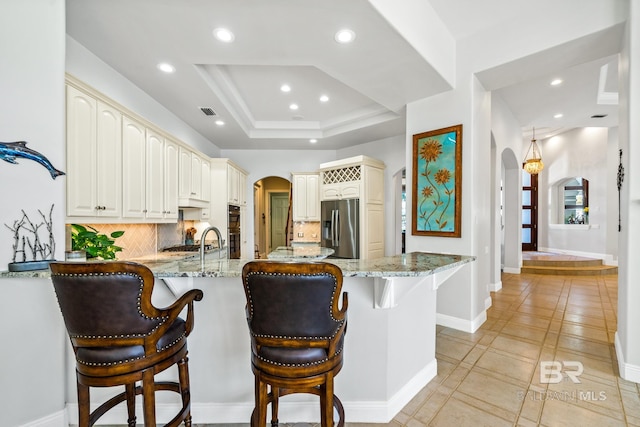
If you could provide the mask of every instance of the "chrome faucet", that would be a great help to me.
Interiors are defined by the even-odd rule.
[[[218,252],[219,258],[221,258],[222,248],[222,237],[220,232],[218,228],[214,226],[208,226],[202,233],[200,241],[200,256],[201,266],[204,267],[205,257],[205,240],[206,236],[209,231],[215,231],[218,241],[218,247],[219,251]]]

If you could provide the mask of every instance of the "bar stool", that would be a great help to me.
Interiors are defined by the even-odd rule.
[[[187,338],[193,327],[193,302],[202,300],[203,292],[195,289],[189,291],[167,308],[155,308],[150,301],[155,279],[152,273],[146,266],[129,262],[105,262],[101,263],[51,263],[52,280],[66,327],[75,355],[80,427],[91,426],[110,409],[121,402],[126,401],[128,413],[128,426],[136,427],[135,395],[143,394],[144,426],[156,426],[155,409],[155,390],[162,390],[175,392],[181,395],[182,409],[166,426],[179,426],[183,421],[186,427],[191,427],[190,397],[187,349]],[[105,402],[90,413],[90,387],[123,386],[125,391]],[[179,382],[155,382],[154,375],[177,364]],[[187,309],[186,321],[178,316],[186,305]],[[141,386],[136,386],[137,381],[141,381]]]
[[[252,370],[255,378],[255,406],[251,420],[252,427],[265,426],[267,404],[272,404],[272,426],[278,425],[279,397],[294,393],[309,393],[320,396],[321,422],[322,427],[334,426],[333,413],[334,407],[339,415],[338,426],[344,426],[344,409],[338,397],[334,395],[334,378],[343,366],[343,347],[347,321],[348,293],[343,293],[342,300],[338,308],[342,284],[342,272],[337,266],[327,263],[300,263],[265,261],[251,261],[243,267],[242,278],[247,302],[246,313],[250,333]]]

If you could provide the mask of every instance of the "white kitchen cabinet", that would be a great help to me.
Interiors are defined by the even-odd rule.
[[[292,200],[293,221],[321,221],[320,204],[320,177],[318,173],[292,173],[292,189],[293,193]]]
[[[360,202],[359,222],[360,234],[359,238],[361,259],[372,259],[384,256],[384,162],[364,156],[356,156],[351,158],[320,164],[321,200],[332,200],[358,198]]]
[[[165,139],[164,152],[164,204],[163,219],[178,220],[178,197],[179,175],[179,144],[169,139]]]
[[[142,124],[126,116],[123,119],[122,131],[123,139],[123,218],[144,219],[146,212],[146,129]]]
[[[361,193],[361,182],[357,181],[353,182],[344,182],[328,184],[322,186],[322,200],[337,200],[344,199],[359,198]]]
[[[121,177],[122,165],[121,154],[122,146],[121,131],[122,115],[118,110],[98,100],[94,97],[71,86],[67,86],[67,114],[66,118],[67,138],[67,165],[66,169],[67,195],[67,217],[118,218],[121,214]]]
[[[179,164],[179,205],[193,207],[208,208],[211,194],[210,166],[209,160],[190,149],[181,145],[179,155],[180,159]]]
[[[229,204],[240,206],[241,205],[240,188],[240,173],[238,169],[229,163],[227,166],[227,192],[228,198],[227,200]]]
[[[146,222],[167,222],[176,221],[178,217],[177,195],[178,177],[178,144],[166,138],[154,130],[149,129],[135,120],[125,117],[123,123],[123,218],[140,219]]]

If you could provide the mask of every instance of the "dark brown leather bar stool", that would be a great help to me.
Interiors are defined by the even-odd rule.
[[[143,265],[127,262],[106,262],[102,263],[50,263],[52,281],[75,355],[80,427],[91,426],[110,409],[121,402],[126,401],[128,412],[128,427],[136,426],[135,395],[143,395],[144,423],[146,427],[156,426],[155,411],[155,390],[172,391],[181,394],[182,410],[166,425],[173,427],[184,423],[187,427],[191,426],[190,397],[187,350],[187,338],[193,327],[193,302],[201,300],[204,294],[199,290],[190,290],[169,307],[160,309],[153,306],[151,301],[154,279],[152,272]],[[125,391],[109,400],[90,413],[90,387],[107,387],[125,385]],[[179,382],[155,382],[154,375],[176,364],[178,368]],[[186,321],[178,316],[186,305],[187,309]],[[136,386],[136,381],[141,381],[142,386]]]
[[[298,263],[263,261],[251,261],[244,266],[242,276],[247,301],[246,312],[251,341],[251,356],[252,368],[255,378],[255,406],[251,420],[252,427],[265,426],[267,405],[272,404],[272,425],[277,425],[279,397],[294,393],[310,393],[320,396],[321,426],[334,426],[333,413],[334,406],[339,415],[339,426],[344,425],[344,411],[341,401],[333,394],[335,376],[343,366],[343,345],[347,322],[347,293],[343,294],[339,309],[339,298],[342,287],[342,272],[337,266],[327,263]]]

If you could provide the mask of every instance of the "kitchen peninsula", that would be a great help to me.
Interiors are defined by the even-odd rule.
[[[416,252],[400,255],[367,260],[331,259],[322,260],[338,265],[344,276],[343,290],[349,294],[348,331],[345,340],[345,362],[341,373],[336,377],[335,392],[343,401],[347,422],[388,423],[437,373],[435,349],[436,293],[439,286],[459,269],[466,268],[476,257]],[[197,255],[187,257],[159,256],[136,260],[148,266],[168,286],[155,285],[153,303],[162,307],[171,304],[178,294],[192,288],[203,289],[205,298],[195,305],[195,326],[189,341],[193,424],[210,423],[247,423],[253,408],[253,375],[251,371],[249,340],[244,308],[246,301],[240,280],[242,267],[248,261],[223,259],[208,255],[203,268]],[[316,398],[305,395],[281,399],[280,422],[319,422]],[[75,391],[67,394],[67,411],[71,424],[77,423],[77,408]],[[14,273],[2,272],[0,277],[49,277],[48,271]],[[160,395],[157,402],[167,407],[159,415],[172,412],[176,403]],[[105,422],[117,423],[116,417],[127,419],[123,408],[123,413],[106,414]],[[73,384],[73,368],[66,373],[68,383]],[[96,390],[96,400],[105,396],[106,390]]]

